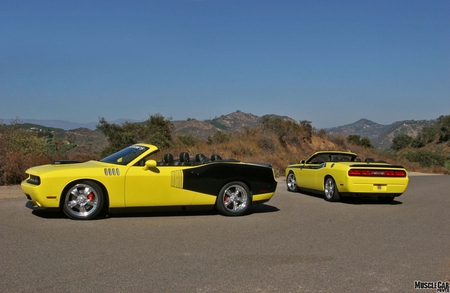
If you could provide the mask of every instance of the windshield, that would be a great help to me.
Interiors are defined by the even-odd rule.
[[[320,164],[326,162],[330,162],[345,161],[349,162],[350,161],[355,161],[356,156],[351,154],[339,153],[321,153],[309,159],[306,163],[311,164]]]
[[[107,157],[100,160],[100,162],[111,163],[113,164],[126,165],[132,161],[143,153],[148,150],[148,147],[140,146],[136,145],[132,145]]]

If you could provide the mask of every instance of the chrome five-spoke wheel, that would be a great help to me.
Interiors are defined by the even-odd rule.
[[[87,220],[92,219],[96,217],[101,211],[103,206],[104,200],[102,192],[100,187],[95,183],[90,181],[86,181],[74,185],[70,187],[65,195],[63,206],[63,211],[70,219]]]
[[[292,192],[296,192],[298,191],[298,187],[296,178],[295,174],[291,171],[288,175],[286,179],[287,189],[287,190]]]
[[[330,201],[339,201],[340,197],[339,192],[336,186],[336,184],[333,178],[329,176],[325,179],[324,188],[324,190],[325,200]]]
[[[225,185],[221,190],[218,196],[216,206],[219,212],[224,215],[229,216],[239,216],[244,214],[248,211],[251,201],[250,196],[250,192],[248,188],[244,183],[240,182],[232,182]]]

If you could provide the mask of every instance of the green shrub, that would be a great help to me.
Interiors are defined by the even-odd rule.
[[[450,160],[446,160],[444,164],[444,166],[449,172],[450,170]]]
[[[410,151],[405,152],[402,156],[411,162],[417,162],[423,167],[440,166],[444,166],[447,158],[445,154],[443,153],[438,153],[428,150],[424,149],[420,149],[422,150],[414,151],[410,150]]]
[[[229,141],[231,138],[231,134],[224,133],[220,131],[217,131],[213,136],[209,136],[207,140],[207,143],[210,144],[220,144]]]
[[[178,135],[177,138],[180,143],[185,146],[192,146],[196,145],[199,141],[200,140],[192,135]]]

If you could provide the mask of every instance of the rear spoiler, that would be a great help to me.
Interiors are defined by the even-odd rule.
[[[353,164],[349,166],[352,167],[357,167],[361,168],[368,167],[385,168],[400,168],[404,169],[404,167],[400,165],[381,164],[372,163],[368,163],[364,164]]]

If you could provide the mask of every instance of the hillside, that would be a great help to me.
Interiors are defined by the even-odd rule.
[[[270,115],[266,115],[261,117],[248,113],[237,110],[235,112],[208,120],[202,121],[194,119],[189,119],[186,121],[173,121],[174,127],[174,135],[191,135],[202,139],[206,139],[218,131],[230,133],[235,133],[247,129],[257,127],[263,117],[269,117],[278,118],[284,120],[286,119],[296,121],[286,116]]]
[[[431,125],[436,123],[436,119],[432,120],[409,120],[399,121],[389,125],[385,125],[379,124],[367,119],[361,119],[353,123],[336,127],[325,129],[326,132],[331,135],[341,134],[346,137],[352,134],[356,134],[362,137],[368,137],[376,148],[381,149],[386,149],[390,148],[393,138],[400,134],[406,134],[414,138],[421,130],[424,126]]]
[[[70,154],[91,153],[98,156],[101,152],[108,144],[107,139],[105,135],[99,131],[95,130],[91,130],[86,128],[80,128],[67,131],[61,139],[72,141],[77,146],[67,152]]]
[[[450,121],[442,120],[440,116],[436,121],[401,121],[388,125],[382,125],[366,119],[362,119],[354,123],[330,129],[326,131],[319,131],[303,121],[297,122],[290,118],[273,115],[259,117],[252,114],[237,111],[232,113],[204,121],[198,121],[194,119],[172,122],[175,126],[173,132],[166,132],[168,141],[171,134],[174,139],[173,144],[165,144],[164,151],[176,154],[187,151],[192,155],[199,153],[210,155],[216,153],[225,158],[234,158],[242,161],[257,162],[267,162],[273,166],[277,176],[282,175],[287,165],[298,162],[317,150],[350,150],[356,152],[362,158],[375,158],[404,165],[408,170],[413,171],[447,174],[450,169],[449,153],[450,139],[448,132],[439,135],[446,144],[433,142],[418,150],[409,148],[396,152],[378,151],[347,141],[346,136],[354,134],[370,138],[373,144],[386,145],[388,148],[393,137],[404,132],[415,137],[426,124],[438,123],[440,129],[450,129]],[[9,126],[0,123],[1,137],[0,149],[3,153],[14,152],[14,156],[4,156],[0,166],[0,173],[3,172],[3,184],[16,184],[22,180],[26,169],[31,166],[48,163],[54,160],[72,160],[85,161],[93,159],[99,159],[105,148],[110,146],[106,137],[101,131],[82,128],[67,130],[42,126],[34,124],[14,124]],[[141,129],[139,124],[125,124],[126,131],[117,134],[114,139],[127,138],[127,142],[138,141],[138,133]],[[153,138],[141,136],[143,140],[153,140]],[[219,134],[218,131],[234,134],[232,135]],[[179,135],[192,135],[195,139]],[[122,129],[117,124],[113,129]],[[166,125],[170,126],[170,120],[166,120]]]
[[[377,149],[389,149],[393,138],[399,134],[405,133],[413,137],[425,126],[437,123],[436,119],[430,120],[408,120],[400,121],[387,125],[380,124],[367,119],[361,119],[353,123],[341,126],[324,129],[329,135],[341,134],[345,137],[352,134],[357,134],[363,137],[368,137]],[[258,126],[263,117],[275,117],[284,120],[296,121],[289,117],[270,114],[261,117],[250,113],[246,113],[238,110],[235,112],[212,119],[202,121],[194,119],[172,121],[174,125],[174,135],[190,135],[204,140],[213,135],[218,131],[233,133]],[[89,147],[89,140],[94,141],[92,147],[99,147],[106,144],[106,138],[101,139],[102,134],[94,131],[96,123],[75,123],[57,120],[31,120],[23,119],[21,123],[32,123],[34,124],[24,124],[28,127],[32,125],[35,127],[42,126],[58,133],[64,130],[69,134],[75,135],[78,139],[77,143],[81,146]],[[121,124],[126,121],[135,122],[135,120],[129,119],[120,119],[109,123]],[[87,130],[92,131],[89,135]],[[83,131],[78,131],[81,129],[86,129]]]
[[[250,128],[258,126],[261,118],[253,114],[237,111],[227,115],[223,115],[210,120],[200,121],[193,119],[189,119],[186,121],[173,121],[175,129],[174,131],[175,135],[191,135],[203,139],[213,135],[218,131],[230,132],[232,133],[241,131],[245,128]]]

